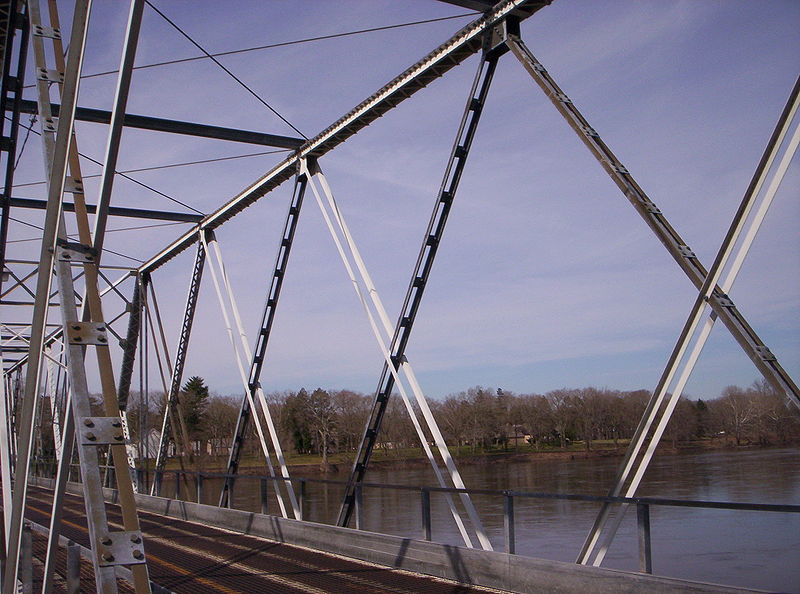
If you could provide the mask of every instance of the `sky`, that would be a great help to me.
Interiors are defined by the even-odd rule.
[[[594,386],[625,390],[654,389],[696,296],[693,286],[512,54],[502,56],[407,351],[425,393],[435,399],[481,384],[519,393],[541,393],[562,387]],[[522,39],[708,268],[711,264],[797,76],[800,51],[800,4],[793,2],[605,1],[557,0],[522,24]],[[151,0],[210,53],[456,15],[452,20],[236,54],[219,60],[305,135],[312,137],[477,16],[434,0],[251,1],[219,2]],[[391,318],[399,313],[477,64],[474,56],[319,160]],[[261,381],[267,392],[319,387],[374,392],[383,359],[311,195],[304,206]],[[730,296],[795,381],[800,367],[800,169],[795,158]],[[212,62],[203,60],[134,71],[128,112],[287,135],[296,133]],[[254,341],[292,187],[287,182],[216,231],[248,335]],[[135,173],[131,176],[205,213],[212,212],[286,156],[277,154]],[[217,394],[240,394],[241,385],[210,277],[205,275],[184,376],[201,375]],[[253,153],[263,147],[126,129],[118,169],[127,170]],[[749,385],[759,374],[722,325],[715,328],[685,392],[695,398],[714,398],[729,384]],[[84,74],[116,69],[126,20],[125,2],[94,0]],[[189,249],[152,275],[169,343],[175,348],[194,252]],[[199,51],[150,8],[146,10],[136,65],[196,56]],[[110,233],[107,247],[135,259],[106,254],[104,263],[128,266],[151,256],[188,228],[182,224]],[[32,135],[16,169],[17,197],[43,198],[42,171],[39,141]],[[188,209],[119,177],[112,200],[115,205],[182,211]],[[115,77],[103,76],[82,81],[79,104],[110,110]],[[80,123],[77,128],[80,152],[101,160],[106,126]],[[37,254],[38,243],[10,243],[12,258]],[[10,240],[35,238],[35,231],[17,224]],[[109,228],[118,229],[150,223],[117,218]],[[41,213],[13,213],[20,220],[37,223]],[[86,183],[90,200],[98,185],[94,177]],[[86,161],[84,175],[100,171]],[[124,333],[124,317],[114,327]]]

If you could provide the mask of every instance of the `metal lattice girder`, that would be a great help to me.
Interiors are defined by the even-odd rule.
[[[133,294],[130,304],[127,334],[123,344],[123,355],[120,367],[119,385],[117,390],[120,410],[126,410],[127,406],[134,367],[137,346],[140,332],[143,302],[142,296],[146,290],[146,280],[137,276],[134,285]]]
[[[227,506],[239,466],[241,454],[250,420],[253,414],[257,414],[249,402],[256,400],[257,391],[261,389],[260,379],[277,307],[302,207],[308,179],[306,175],[298,172],[292,197],[286,218],[275,264],[269,286],[250,366],[246,389],[249,393],[249,398],[245,395],[242,401],[235,429],[227,465],[226,478],[220,497],[219,506]]]
[[[577,134],[644,220],[697,289],[701,290],[708,276],[707,270],[655,204],[638,184],[633,176],[614,154],[549,74],[546,69],[533,55],[518,36],[510,35],[508,42],[509,48]],[[800,391],[793,380],[747,322],[745,318],[721,288],[715,285],[708,298],[710,306],[757,368],[775,389],[800,401]]]
[[[160,475],[166,463],[173,410],[176,406],[182,380],[184,366],[198,299],[200,286],[206,257],[206,253],[203,243],[198,241],[197,252],[193,269],[180,333],[175,358],[166,404],[162,420],[162,426],[155,466],[156,479],[151,488],[151,495],[157,494],[160,488]]]
[[[390,356],[395,372],[401,367],[410,335],[445,227],[486,99],[496,66],[499,54],[495,52],[483,56],[473,82],[445,171],[444,176],[422,244],[405,298],[389,347]],[[356,485],[363,481],[371,455],[378,437],[390,395],[395,384],[395,378],[388,365],[384,363],[373,404],[345,491],[337,523],[341,526],[347,526],[354,511]]]
[[[497,4],[493,9],[460,30],[448,40],[391,81],[316,136],[307,141],[295,154],[283,161],[225,204],[207,216],[198,227],[184,234],[141,266],[139,272],[152,272],[195,243],[198,231],[204,229],[215,229],[294,175],[294,167],[297,158],[318,157],[328,152],[469,57],[482,49],[484,34],[518,8],[524,7],[524,12],[519,18],[526,18],[540,9],[550,4],[550,0],[505,0]]]

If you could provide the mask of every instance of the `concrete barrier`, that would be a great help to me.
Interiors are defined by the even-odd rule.
[[[753,592],[749,590],[629,572],[473,549],[290,519],[231,509],[138,494],[136,498],[138,509],[161,515],[226,529],[275,541],[335,554],[381,565],[452,580],[465,584],[484,586],[514,592],[537,593],[555,593],[590,592],[598,594],[692,592],[718,593]],[[106,501],[117,504],[116,490],[104,489]],[[52,489],[52,479],[36,479],[36,484]],[[82,492],[79,484],[69,484],[68,491],[81,496]]]

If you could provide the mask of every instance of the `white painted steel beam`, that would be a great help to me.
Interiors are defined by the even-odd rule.
[[[200,236],[208,254],[212,256],[209,261],[209,267],[226,327],[233,349],[243,388],[250,405],[255,425],[271,478],[275,478],[275,473],[256,404],[257,400],[266,421],[273,449],[277,458],[295,518],[302,519],[300,507],[290,480],[288,468],[273,419],[263,391],[260,387],[256,389],[256,399],[254,399],[250,389],[244,362],[252,360],[252,354],[232,288],[225,270],[219,243],[210,232],[210,237]],[[287,519],[288,515],[282,494],[279,489],[275,488],[276,497],[283,517]],[[238,342],[230,322],[230,316],[234,319]],[[227,302],[223,295],[223,290],[227,298]]]
[[[325,177],[315,163],[311,172],[306,161],[301,161],[302,170],[307,174],[312,191],[358,298],[364,309],[382,355],[394,379],[420,441],[440,486],[447,487],[444,477],[428,443],[428,439],[419,422],[399,372],[392,363],[389,347],[394,329],[380,297]],[[439,453],[448,471],[453,484],[458,490],[466,488],[420,386],[413,373],[410,363],[406,360],[400,367],[409,384]],[[492,551],[492,547],[469,494],[461,493],[460,497],[483,549]],[[467,547],[473,548],[471,539],[449,493],[446,498],[454,519]],[[354,268],[358,270],[360,281],[356,278]]]

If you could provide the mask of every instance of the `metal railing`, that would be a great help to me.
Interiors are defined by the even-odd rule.
[[[638,541],[639,572],[652,574],[652,557],[650,519],[650,507],[681,507],[699,509],[792,513],[800,513],[800,505],[744,503],[671,499],[644,497],[620,497],[534,492],[510,490],[464,489],[363,482],[355,486],[355,529],[361,529],[364,525],[364,505],[363,492],[364,488],[412,492],[418,493],[421,512],[420,531],[424,540],[431,541],[433,537],[431,503],[431,494],[463,494],[488,496],[502,498],[504,549],[507,554],[516,554],[515,502],[520,499],[567,501],[598,504],[610,503],[635,506]],[[308,485],[313,484],[335,485],[344,488],[348,481],[297,477],[287,479],[262,475],[232,475],[224,473],[166,470],[153,477],[157,485],[161,485],[165,477],[172,476],[175,482],[174,499],[202,502],[206,479],[226,480],[234,477],[230,485],[229,507],[233,507],[235,485],[243,481],[258,481],[259,513],[268,514],[269,485],[276,489],[280,488],[280,483],[291,481],[296,487],[301,519],[305,519],[305,510],[308,499]],[[141,491],[149,482],[151,473],[143,470],[137,470],[137,477]],[[193,486],[191,496],[186,486],[191,482]]]

